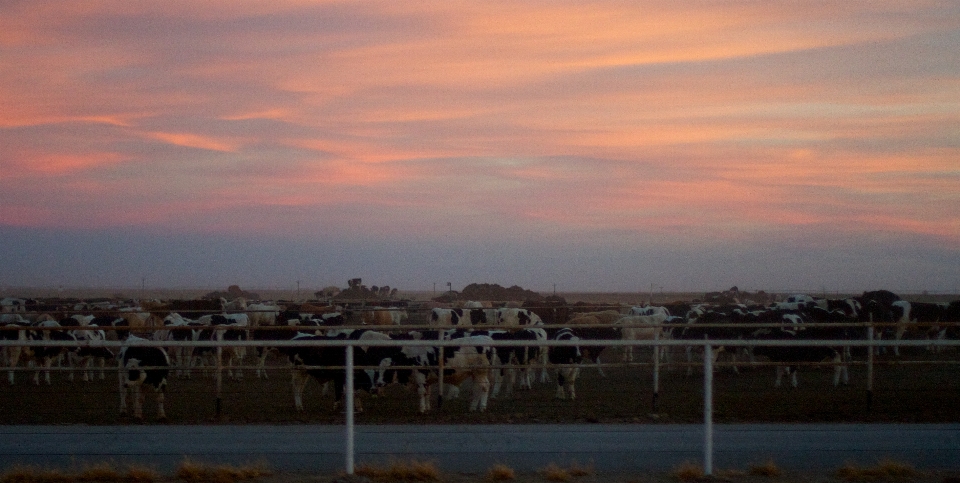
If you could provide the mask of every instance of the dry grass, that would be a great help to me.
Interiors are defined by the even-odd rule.
[[[239,467],[235,467],[227,465],[210,466],[193,462],[189,460],[185,460],[177,469],[175,473],[176,477],[190,483],[231,483],[270,475],[272,473],[263,465],[256,465]]]
[[[782,476],[783,472],[781,468],[774,463],[771,459],[766,462],[761,464],[751,464],[749,467],[749,475],[774,478]]]
[[[575,460],[570,466],[568,470],[572,476],[577,477],[581,477],[591,475],[595,473],[595,469],[593,465],[585,466],[580,466]]]
[[[679,481],[688,482],[700,480],[704,477],[704,471],[700,466],[692,462],[683,462],[672,470],[670,474],[671,477]]]
[[[157,481],[160,477],[158,473],[152,469],[138,466],[130,466],[128,469],[125,480],[130,483],[152,483]]]
[[[861,467],[852,463],[848,463],[836,471],[836,477],[844,481],[851,482],[870,482],[896,480],[911,480],[919,477],[920,473],[909,464],[890,460],[883,460],[871,467]]]
[[[440,478],[440,472],[434,463],[430,462],[423,462],[414,460],[409,463],[395,461],[385,468],[372,465],[358,465],[353,472],[358,476],[362,476],[375,481],[405,481],[409,482],[438,481]]]
[[[515,478],[515,473],[513,469],[503,464],[496,464],[487,471],[487,479],[491,481],[498,482],[514,480]]]
[[[101,463],[95,465],[87,466],[75,472],[65,472],[58,469],[43,469],[26,466],[19,466],[9,469],[0,476],[0,483],[111,483],[115,482],[126,483],[153,483],[159,479],[158,474],[152,470],[139,467],[129,467],[126,472],[122,472],[109,463]]]
[[[26,466],[15,466],[4,473],[0,479],[0,483],[68,483],[73,481],[73,476],[62,473],[58,470],[43,469]]]
[[[554,463],[551,463],[539,471],[539,472],[546,480],[556,482],[566,482],[571,479],[571,475],[569,471],[560,467]]]

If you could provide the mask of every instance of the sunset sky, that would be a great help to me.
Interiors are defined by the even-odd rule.
[[[411,290],[479,283],[517,284],[534,290],[665,291],[721,290],[736,285],[745,290],[954,291],[960,287],[960,1],[788,1],[722,0],[438,2],[355,1],[0,1],[0,287],[215,287],[273,288],[343,286],[349,278]]]

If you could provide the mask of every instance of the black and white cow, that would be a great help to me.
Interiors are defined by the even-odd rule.
[[[908,331],[916,331],[924,334],[928,338],[945,339],[946,331],[940,324],[948,306],[944,304],[932,303],[911,302],[900,300],[891,303],[891,309],[896,326],[895,340],[901,340]],[[899,347],[894,345],[894,354],[899,356]]]
[[[0,315],[0,340],[9,341],[18,341],[25,344],[29,338],[28,328],[30,322],[18,314],[4,313]],[[3,364],[8,367],[9,385],[15,385],[15,370],[18,365],[25,350],[29,352],[29,348],[22,346],[3,347]]]
[[[431,409],[430,396],[431,388],[439,383],[441,375],[437,373],[441,353],[444,357],[443,381],[447,399],[454,399],[458,397],[462,386],[467,380],[472,381],[472,390],[469,406],[470,411],[486,411],[491,389],[491,361],[496,358],[492,347],[493,339],[488,335],[478,335],[468,330],[455,329],[442,332],[434,331],[414,331],[402,334],[390,334],[389,337],[396,340],[424,340],[425,346],[406,346],[381,359],[376,383],[379,388],[394,382],[416,386],[419,402],[419,411],[423,413]],[[446,340],[458,340],[464,345],[444,347],[442,351],[428,343],[439,339]]]
[[[347,352],[344,346],[301,346],[296,347],[282,347],[278,349],[280,353],[286,355],[292,366],[292,384],[296,411],[304,411],[303,392],[308,381],[312,378],[321,384],[331,381],[335,394],[335,407],[339,408],[343,404],[344,388],[347,378],[345,369]],[[318,335],[299,332],[293,335],[289,340],[304,341],[330,341],[350,339],[357,340],[367,331],[356,330],[342,333],[337,336]],[[354,390],[370,390],[373,386],[373,379],[364,371],[354,369]],[[355,366],[369,365],[364,358],[363,351],[354,349],[353,362]],[[359,399],[355,399],[355,404],[359,406]],[[362,407],[357,407],[357,411],[362,411]]]
[[[569,393],[570,400],[576,399],[575,383],[580,371],[583,356],[579,346],[573,346],[559,346],[551,347],[549,353],[549,360],[551,364],[560,365],[557,369],[557,387],[556,398],[565,399]],[[580,341],[579,337],[569,327],[554,331],[551,339],[559,341]]]
[[[440,308],[435,308],[431,310],[430,321],[430,325],[437,326],[447,326],[482,325],[488,323],[486,312],[480,308],[469,308],[465,309],[457,308],[450,309]]]
[[[127,415],[127,401],[128,391],[133,402],[133,416],[137,419],[143,419],[143,406],[144,396],[142,390],[142,385],[152,386],[156,394],[159,420],[167,420],[164,408],[165,394],[170,365],[169,357],[164,349],[157,347],[144,347],[135,345],[146,340],[130,334],[125,340],[125,344],[121,349],[118,355],[120,400],[120,415]]]
[[[766,356],[772,362],[779,363],[776,368],[775,387],[780,387],[782,377],[785,373],[791,377],[791,385],[796,388],[798,384],[796,375],[798,366],[791,364],[818,362],[829,360],[835,364],[834,385],[838,385],[844,372],[840,350],[836,347],[814,346],[757,346],[752,349],[756,356]],[[757,334],[757,340],[805,340],[814,341],[819,339],[808,335],[802,330],[792,330],[781,328],[772,328]],[[849,382],[848,377],[845,383]]]
[[[511,397],[519,375],[521,389],[532,389],[533,372],[540,364],[541,347],[534,345],[530,346],[499,346],[493,348],[492,374],[493,384],[490,394],[490,398],[496,398],[502,389],[506,397]],[[547,337],[545,329],[537,327],[530,327],[518,330],[504,330],[472,331],[473,336],[488,336],[494,341],[544,341]],[[520,366],[505,368],[500,366]]]

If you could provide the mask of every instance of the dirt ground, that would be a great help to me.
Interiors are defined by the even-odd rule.
[[[960,422],[960,404],[955,404],[960,384],[957,369],[957,352],[952,349],[935,355],[923,349],[906,349],[901,357],[881,356],[877,364],[872,404],[868,406],[865,365],[850,367],[851,385],[833,388],[831,369],[805,366],[799,373],[799,388],[774,387],[774,367],[741,368],[738,374],[720,363],[714,378],[714,421],[720,423],[775,422],[869,422],[946,423]],[[364,412],[356,415],[357,424],[423,424],[446,423],[471,424],[514,423],[697,423],[703,420],[703,377],[699,366],[687,377],[685,367],[667,364],[661,372],[658,407],[653,406],[653,380],[651,367],[605,367],[605,378],[593,367],[584,368],[577,383],[577,400],[555,400],[555,383],[536,384],[533,390],[516,391],[513,396],[493,399],[485,413],[469,413],[466,398],[445,401],[441,408],[419,415],[416,393],[405,386],[390,386],[382,396],[359,395]],[[342,424],[344,415],[333,407],[333,394],[322,394],[320,385],[311,380],[304,394],[305,412],[294,411],[289,372],[278,359],[270,360],[269,380],[255,378],[253,370],[245,370],[242,381],[224,381],[221,397],[221,413],[217,415],[215,379],[196,370],[190,379],[171,378],[166,395],[167,424],[267,423],[274,424]],[[105,380],[67,382],[65,373],[52,373],[53,385],[32,385],[30,373],[18,372],[15,386],[0,385],[0,424],[77,424],[104,425],[136,423],[132,419],[118,415],[119,396],[116,372],[107,370]],[[152,393],[148,389],[145,413],[148,425],[157,423]],[[611,363],[621,360],[617,349],[606,349],[603,359]],[[650,351],[640,351],[641,360],[649,361]],[[674,362],[685,360],[683,354],[674,354]]]

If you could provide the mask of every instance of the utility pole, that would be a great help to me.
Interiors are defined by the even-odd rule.
[[[300,298],[300,285],[301,281],[299,280],[296,281],[297,287],[297,299],[299,302]]]

